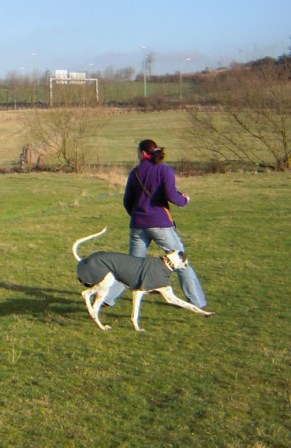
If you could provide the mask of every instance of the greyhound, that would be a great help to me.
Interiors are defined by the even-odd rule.
[[[141,302],[143,295],[153,291],[158,292],[162,295],[169,304],[178,306],[207,317],[213,316],[215,313],[205,311],[196,306],[176,297],[171,286],[170,279],[172,273],[178,269],[185,269],[188,264],[188,261],[185,253],[181,251],[169,251],[162,257],[156,258],[153,257],[141,258],[121,253],[113,252],[95,252],[85,258],[81,258],[78,253],[79,246],[88,241],[99,237],[107,231],[106,226],[102,231],[79,239],[74,242],[72,249],[75,258],[78,262],[77,267],[77,275],[80,282],[88,288],[81,293],[85,301],[89,314],[97,324],[101,330],[108,330],[112,328],[108,325],[103,325],[100,320],[99,315],[100,309],[103,304],[111,286],[116,281],[120,282],[127,288],[133,291],[133,304],[131,320],[136,331],[140,332],[144,330],[140,327],[138,322]]]

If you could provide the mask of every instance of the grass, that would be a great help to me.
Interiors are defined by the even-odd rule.
[[[21,151],[24,144],[27,143],[26,130],[24,124],[24,118],[29,114],[31,114],[31,111],[26,111],[18,112],[13,111],[5,112],[1,111],[0,114],[0,168],[10,166],[12,162],[19,160],[19,155]]]
[[[166,161],[173,163],[180,162],[186,166],[188,161],[193,162],[198,166],[209,160],[210,156],[206,151],[202,158],[200,149],[208,147],[206,140],[196,133],[190,140],[189,135],[189,130],[192,126],[189,120],[189,115],[184,111],[141,112],[107,108],[104,114],[104,126],[94,134],[86,139],[82,148],[87,163],[105,165],[112,164],[126,165],[136,163],[136,149],[139,141],[146,138],[154,139],[160,145],[166,147]],[[8,169],[19,164],[19,156],[24,145],[33,143],[32,138],[28,131],[27,122],[34,112],[33,110],[0,112],[0,170]],[[257,143],[255,143],[257,152],[265,162],[274,162],[272,156]],[[217,121],[223,120],[223,115],[215,112]],[[249,142],[249,135],[241,135],[241,140]],[[246,168],[246,164],[238,161],[242,169]],[[238,168],[232,163],[233,170]],[[234,157],[230,153],[230,159]]]
[[[186,116],[184,112],[180,112],[168,111],[169,112],[136,113],[138,112],[125,113],[117,115],[113,115],[109,121],[91,143],[91,147],[95,145],[96,150],[100,163],[109,163],[129,161],[130,162],[136,162],[137,156],[136,149],[139,141],[145,138],[153,139],[167,148],[167,159],[177,161],[184,157],[188,147],[185,141],[182,150],[181,145],[182,130],[186,125]]]
[[[174,164],[178,162],[185,167],[185,171],[192,166],[199,167],[212,164],[213,169],[218,169],[219,165],[217,156],[209,142],[205,133],[194,129],[194,122],[186,111],[139,112],[135,111],[128,112],[120,110],[119,113],[114,112],[100,132],[92,137],[86,146],[85,151],[87,161],[97,161],[101,164],[120,164],[136,162],[136,148],[139,141],[146,138],[154,139],[158,145],[165,147],[166,151],[166,161]],[[239,138],[239,145],[244,142],[244,149],[251,159],[271,164],[275,163],[274,157],[265,145],[250,137],[248,133],[241,129],[230,126],[234,141]],[[236,170],[253,170],[254,166],[247,158],[241,159],[228,149],[223,150],[226,159],[220,168]],[[228,120],[224,113],[213,112],[217,123],[221,126],[225,126]],[[269,140],[275,138],[270,130]],[[215,144],[222,145],[221,141],[216,140]],[[206,115],[202,111],[201,116]]]
[[[44,174],[2,175],[0,179],[1,197],[0,233],[1,265],[0,299],[1,329],[1,347],[0,446],[4,448],[43,447],[101,447],[168,448],[172,447],[283,448],[290,446],[290,354],[289,350],[290,308],[290,173],[253,175],[249,174],[212,175],[179,180],[179,188],[191,194],[192,200],[186,209],[172,208],[191,260],[201,279],[209,299],[210,309],[218,312],[214,319],[205,319],[167,304],[157,295],[148,296],[142,306],[141,323],[147,333],[135,333],[130,322],[131,305],[130,292],[125,293],[114,308],[102,310],[102,320],[114,328],[109,332],[102,333],[89,318],[80,294],[81,286],[75,278],[76,265],[71,252],[71,244],[76,238],[99,230],[108,224],[108,233],[101,239],[84,247],[86,253],[100,249],[128,252],[128,218],[122,206],[123,180],[107,182],[93,176]],[[182,296],[175,275],[173,283],[175,291]],[[150,254],[159,255],[159,251],[153,247]]]
[[[90,154],[92,158],[92,163],[96,162],[104,164],[115,162],[122,163],[126,161],[135,162],[137,157],[136,152],[137,145],[139,141],[145,138],[155,139],[159,143],[167,148],[167,160],[179,161],[184,157],[192,158],[191,150],[187,144],[181,140],[183,134],[183,130],[186,125],[186,117],[185,113],[175,111],[146,113],[138,112],[133,112],[127,113],[121,110],[117,113],[113,110],[105,125],[96,136],[94,134],[88,142],[87,150]],[[18,111],[0,112],[0,128],[1,132],[0,141],[0,168],[9,166],[19,160],[19,155],[22,149],[23,145],[30,142],[26,130],[26,120],[34,111]]]

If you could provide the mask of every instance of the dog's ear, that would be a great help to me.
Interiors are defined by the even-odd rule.
[[[167,255],[171,254],[175,252],[175,250],[168,250],[170,251],[165,250],[165,252]]]
[[[181,251],[179,251],[179,254],[178,252],[180,258],[181,258],[184,263],[187,259],[187,254],[185,252]]]

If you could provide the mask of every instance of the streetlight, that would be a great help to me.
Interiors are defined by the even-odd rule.
[[[17,69],[14,73],[13,92],[14,90],[14,109],[17,109],[17,101],[16,97],[17,83],[18,71]],[[24,67],[20,67],[19,72],[20,70],[23,71],[24,69]]]
[[[34,93],[34,102],[36,105],[37,97],[37,81],[36,64],[36,58],[37,54],[35,53],[31,53],[31,55],[33,58],[33,72],[34,88],[35,92]]]
[[[89,63],[85,65],[84,70],[86,73],[87,76],[87,71],[89,75],[90,73],[89,74],[90,66],[91,68],[94,64],[93,63]]]
[[[180,99],[181,101],[183,97],[182,86],[182,67],[184,62],[189,61],[192,59],[188,57],[188,58],[183,59],[180,64],[180,77],[179,75],[180,81]]]
[[[146,75],[146,55],[143,60],[143,70],[144,86],[144,97],[147,97],[147,92]],[[146,50],[146,47],[145,46],[141,46],[139,47],[143,50]]]

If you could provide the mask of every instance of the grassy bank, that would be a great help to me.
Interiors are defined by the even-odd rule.
[[[218,311],[214,319],[203,319],[184,310],[169,306],[157,295],[148,296],[142,305],[141,321],[147,332],[143,334],[134,333],[130,322],[131,300],[128,291],[114,308],[102,310],[102,320],[114,327],[110,332],[102,333],[89,318],[80,294],[81,288],[75,277],[75,262],[71,253],[72,242],[78,237],[95,232],[108,225],[108,233],[98,241],[84,247],[84,252],[101,249],[128,252],[128,219],[122,207],[123,182],[110,183],[88,176],[41,174],[0,176],[1,200],[0,230],[1,266],[0,299],[1,329],[1,372],[0,445],[5,448],[42,447],[132,447],[167,448],[171,447],[286,448],[290,445],[290,428],[288,418],[290,402],[290,354],[289,349],[290,301],[290,174],[220,175],[184,179],[179,182],[179,188],[193,197],[187,209],[172,208],[188,254],[200,277],[209,299],[209,309]],[[175,275],[172,282],[175,290],[182,297]],[[151,255],[161,254],[153,247]]]
[[[167,160],[179,161],[184,157],[193,158],[188,144],[182,141],[183,130],[187,124],[185,113],[175,111],[146,113],[140,112],[125,112],[123,110],[108,112],[109,116],[104,125],[100,130],[97,135],[94,135],[86,142],[85,153],[90,155],[89,158],[92,163],[119,163],[129,161],[136,161],[136,148],[139,141],[145,138],[151,138],[167,148]],[[27,132],[26,122],[28,118],[35,112],[31,110],[29,111],[12,111],[6,112],[0,111],[0,168],[6,167],[18,161],[23,145],[29,143],[31,138]]]
[[[161,146],[166,147],[166,161],[174,163],[183,163],[189,161],[197,163],[208,161],[215,156],[215,152],[211,155],[206,149],[207,136],[194,135],[189,139],[189,130],[192,126],[189,120],[189,115],[184,111],[172,111],[152,112],[130,111],[123,109],[108,108],[100,111],[102,125],[101,129],[93,129],[90,135],[85,138],[81,148],[87,165],[126,164],[136,162],[136,149],[139,141],[148,138],[153,139]],[[34,141],[28,130],[28,122],[35,112],[31,110],[0,112],[0,170],[6,168],[19,165],[19,156],[25,144],[40,143]],[[273,161],[270,153],[266,153],[266,148],[262,149],[258,143],[253,142],[262,160],[269,162]],[[241,160],[236,163],[231,159],[238,159],[230,152],[229,157],[231,164],[232,170],[244,169],[249,168]],[[226,118],[219,112],[213,112],[217,121],[223,123]],[[241,140],[248,141],[250,136],[246,133],[241,135]],[[49,161],[42,159],[43,164],[49,163]],[[47,111],[37,112],[41,114],[47,113]],[[239,131],[234,130],[234,136]],[[36,154],[34,164],[36,161],[38,154]]]

